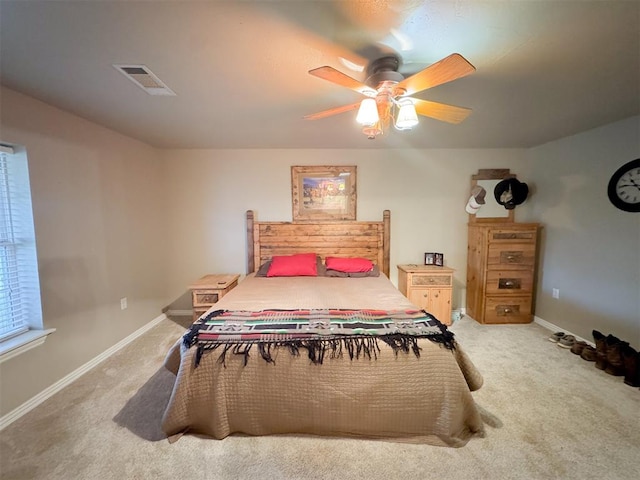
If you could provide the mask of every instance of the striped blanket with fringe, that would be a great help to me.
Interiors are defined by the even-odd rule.
[[[311,309],[292,310],[233,311],[223,310],[212,311],[195,322],[182,340],[187,349],[196,346],[195,366],[197,367],[203,354],[220,349],[219,361],[224,364],[228,354],[243,355],[245,366],[254,345],[263,360],[274,364],[273,350],[279,348],[287,348],[292,355],[300,355],[300,350],[305,350],[310,360],[316,364],[322,364],[327,355],[331,358],[341,357],[345,351],[351,360],[364,356],[375,359],[379,350],[378,341],[382,341],[393,348],[394,352],[413,352],[418,358],[421,351],[416,339],[425,338],[451,349],[455,346],[453,333],[443,324],[424,310],[401,310],[385,311],[381,310]]]

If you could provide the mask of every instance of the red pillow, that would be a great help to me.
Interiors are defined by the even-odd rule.
[[[333,257],[326,257],[325,263],[328,269],[351,273],[356,272],[368,272],[372,270],[374,266],[373,262],[365,258],[353,257],[349,258]]]
[[[316,253],[309,253],[307,254],[298,254],[287,256],[273,256],[266,277],[290,276],[317,276],[317,270]]]

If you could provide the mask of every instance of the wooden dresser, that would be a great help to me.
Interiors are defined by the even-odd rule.
[[[413,303],[434,316],[441,322],[447,325],[451,325],[451,308],[453,277],[453,268],[428,265],[398,265],[398,282],[399,290]]]
[[[209,274],[199,279],[189,286],[192,293],[193,319],[195,321],[204,313],[212,307],[216,303],[227,293],[237,285],[239,276],[238,274]]]
[[[537,240],[539,223],[469,223],[468,230],[467,287],[466,294],[466,314],[481,323],[487,324],[510,323],[530,323],[533,318],[534,295],[535,291]]]

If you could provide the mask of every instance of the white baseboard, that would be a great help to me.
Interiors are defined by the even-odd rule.
[[[167,310],[166,313],[167,316],[192,316],[193,314],[193,310]]]
[[[130,343],[167,318],[166,314],[162,314],[122,340],[88,362],[72,372],[13,410],[0,418],[0,431],[36,407],[86,373],[115,353]]]
[[[554,332],[562,331],[568,335],[572,335],[579,341],[583,341],[587,343],[592,346],[596,345],[591,341],[578,336],[573,333],[568,331],[549,322],[537,316],[534,316],[534,323],[538,324],[544,328]]]

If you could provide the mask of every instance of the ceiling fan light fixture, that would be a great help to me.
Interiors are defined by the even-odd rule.
[[[376,100],[373,98],[366,98],[361,102],[358,113],[356,118],[356,122],[364,126],[371,127],[375,125],[379,121],[379,117]]]
[[[410,129],[419,124],[419,122],[414,104],[410,101],[406,101],[400,104],[399,109],[395,121],[395,127],[400,130],[405,130]]]
[[[460,54],[454,53],[412,75],[406,77],[398,71],[401,61],[401,57],[393,52],[381,52],[382,56],[370,62],[365,68],[367,76],[364,83],[328,65],[310,70],[308,73],[316,77],[350,89],[367,97],[362,101],[305,116],[304,119],[317,119],[358,109],[356,120],[363,127],[362,131],[367,138],[373,139],[389,130],[392,122],[397,130],[409,130],[419,124],[418,114],[453,124],[459,123],[469,115],[470,109],[409,97],[419,92],[466,76],[474,72],[475,68]]]
[[[377,122],[376,124],[369,126],[365,126],[362,130],[363,133],[368,139],[373,140],[379,135],[383,134],[382,126],[380,122]]]

